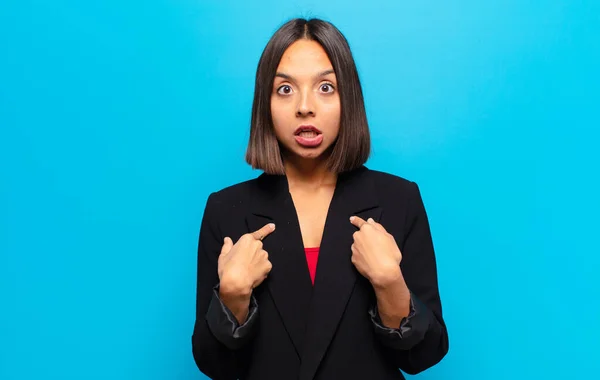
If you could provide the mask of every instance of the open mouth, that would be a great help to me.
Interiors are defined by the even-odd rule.
[[[319,135],[323,133],[320,130],[313,126],[309,125],[305,125],[297,128],[295,132],[295,135],[303,138],[308,138],[308,139],[317,137]]]
[[[323,141],[323,135],[321,131],[315,127],[310,125],[305,125],[297,128],[295,132],[295,138],[298,144],[302,146],[307,148],[316,147],[320,145]]]

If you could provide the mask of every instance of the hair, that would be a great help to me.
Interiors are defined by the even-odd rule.
[[[269,174],[285,174],[281,149],[274,130],[271,111],[271,95],[276,71],[282,56],[288,47],[298,40],[303,39],[314,40],[322,46],[331,62],[336,76],[341,108],[339,135],[331,147],[327,163],[328,169],[336,173],[341,173],[361,167],[369,158],[371,149],[370,136],[362,90],[356,66],[348,42],[341,32],[331,23],[318,19],[308,19],[296,18],[287,22],[276,31],[267,44],[260,58],[257,69],[251,120],[250,136],[245,158],[248,164]]]

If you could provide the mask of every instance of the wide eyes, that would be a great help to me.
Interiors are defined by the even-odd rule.
[[[287,85],[283,85],[278,88],[277,92],[282,95],[288,95],[292,93],[292,89],[291,86]]]
[[[332,83],[324,83],[319,86],[319,91],[325,94],[329,94],[334,92],[335,88]],[[283,85],[279,87],[278,86],[277,92],[278,94],[283,95],[290,95],[294,92],[293,88],[289,85]]]
[[[326,83],[322,85],[321,84],[320,89],[325,93],[329,93],[334,91],[334,88],[332,84]]]

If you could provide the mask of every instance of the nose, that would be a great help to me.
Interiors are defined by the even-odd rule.
[[[296,115],[299,117],[314,116],[314,105],[310,91],[308,91],[301,95],[298,103]]]

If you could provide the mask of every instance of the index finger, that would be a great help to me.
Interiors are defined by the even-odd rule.
[[[250,234],[257,240],[262,240],[271,233],[275,230],[275,224],[273,223],[269,223],[258,230]]]
[[[361,218],[357,216],[354,216],[350,217],[350,222],[355,226],[360,229],[365,223],[367,223],[366,221]]]

